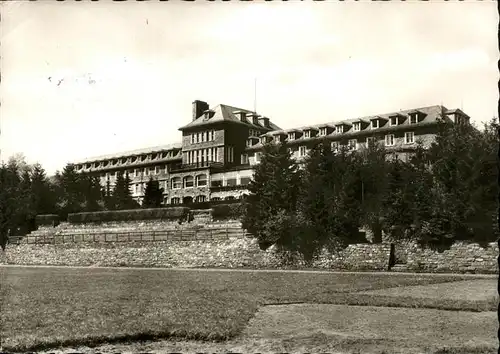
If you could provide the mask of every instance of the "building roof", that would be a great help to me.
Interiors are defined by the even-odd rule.
[[[174,143],[172,144],[162,145],[158,146],[139,149],[134,150],[130,151],[126,151],[110,154],[93,157],[88,158],[78,161],[77,161],[72,164],[79,164],[105,160],[114,159],[131,156],[138,155],[146,154],[150,153],[167,151],[175,149],[182,149],[182,143]]]
[[[369,116],[358,117],[350,119],[337,120],[313,125],[303,126],[299,128],[284,129],[285,132],[299,131],[314,128],[318,128],[323,127],[327,125],[334,126],[343,124],[350,125],[354,122],[364,121],[368,122],[373,119],[377,119],[382,118],[387,119],[391,116],[393,116],[396,114],[406,116],[410,113],[418,110],[426,115],[422,121],[423,122],[431,122],[436,121],[437,118],[442,116],[443,113],[450,113],[456,110],[448,110],[445,106],[435,105],[434,106],[430,106],[393,112],[388,113]],[[273,131],[269,133],[275,133]]]
[[[203,115],[186,125],[178,129],[183,130],[195,127],[221,122],[229,122],[241,124],[245,125],[249,127],[260,128],[266,128],[260,124],[254,124],[250,121],[246,122],[239,120],[235,113],[239,111],[249,113],[255,113],[255,112],[223,104],[220,104],[210,109],[214,112],[212,117],[206,120]],[[281,129],[269,120],[269,128],[265,129],[277,130]]]

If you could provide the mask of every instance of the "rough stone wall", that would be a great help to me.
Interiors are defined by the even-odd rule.
[[[407,266],[408,270],[416,271],[437,272],[455,272],[486,273],[498,273],[498,267],[497,259],[498,255],[498,247],[497,243],[491,243],[484,248],[477,244],[470,244],[462,242],[457,242],[450,247],[450,249],[440,252],[430,249],[421,249],[417,244],[410,245],[407,254]]]
[[[206,241],[177,241],[96,243],[90,242],[73,244],[37,245],[26,244],[18,245],[8,245],[6,252],[0,252],[0,264],[41,265],[115,266],[174,267],[181,267],[188,268],[192,267],[257,268],[299,268],[304,266],[304,262],[297,258],[293,263],[283,262],[276,249],[272,247],[266,251],[262,251],[254,239],[243,237],[235,237],[224,240]],[[380,270],[387,269],[389,254],[389,245],[362,245],[352,245],[337,254],[331,254],[325,251],[318,260],[314,262],[313,267],[327,269]]]

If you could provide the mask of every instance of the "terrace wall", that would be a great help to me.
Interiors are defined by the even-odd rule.
[[[73,243],[33,244],[8,244],[5,252],[0,251],[0,264],[43,265],[112,266],[177,267],[270,268],[305,268],[305,264],[299,259],[283,260],[274,247],[262,252],[254,239],[246,237],[244,233],[237,237],[235,233],[223,234],[210,238],[202,238],[201,234],[194,233],[183,237],[169,238],[161,241],[145,240],[128,241],[125,237],[121,242],[94,242],[90,239]],[[484,248],[476,244],[456,243],[448,250],[441,252],[429,249],[423,249],[415,244],[408,243],[405,247],[405,257],[404,262],[408,271],[421,272],[487,273],[494,274],[498,272],[497,258],[498,254],[498,244],[492,243]],[[362,270],[385,271],[388,267],[390,251],[390,243],[381,244],[355,244],[336,254],[331,254],[325,251],[313,265],[314,268],[340,270]]]
[[[255,240],[247,237],[230,237],[225,239],[202,241],[191,240],[187,241],[173,240],[166,241],[132,242],[89,242],[45,244],[30,244],[8,245],[5,252],[0,252],[0,264],[39,265],[105,266],[170,267],[186,267],[261,268],[300,268],[305,266],[300,260],[284,262],[279,255],[274,247],[266,251],[262,251]],[[318,261],[313,265],[315,268],[357,270],[386,270],[388,265],[390,246],[385,244],[374,245],[364,244],[351,245],[346,249],[334,255],[324,252]]]

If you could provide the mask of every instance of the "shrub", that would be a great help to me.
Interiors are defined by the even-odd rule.
[[[45,225],[55,226],[59,225],[60,221],[59,216],[54,214],[47,214],[45,215],[37,215],[35,218],[35,222],[37,227],[40,226],[47,226]]]
[[[189,214],[189,208],[183,207],[172,207],[168,208],[136,209],[129,210],[107,211],[95,212],[77,213],[68,215],[68,222],[71,223],[105,222],[116,221],[149,220],[153,219],[166,220],[177,220],[180,222],[186,221]]]
[[[226,204],[217,204],[212,206],[212,217],[215,219],[240,219],[243,214],[243,208],[242,203],[228,203]]]

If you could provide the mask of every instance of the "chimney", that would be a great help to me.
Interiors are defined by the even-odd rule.
[[[202,116],[205,111],[209,109],[209,107],[208,103],[199,100],[195,100],[192,104],[193,111],[192,112],[192,119],[193,121]]]
[[[246,123],[247,121],[246,116],[247,116],[246,112],[242,111],[234,111],[233,114],[235,114],[238,119],[239,120]]]
[[[263,117],[259,117],[258,120],[261,125],[267,128],[269,128],[269,118],[262,116]]]

